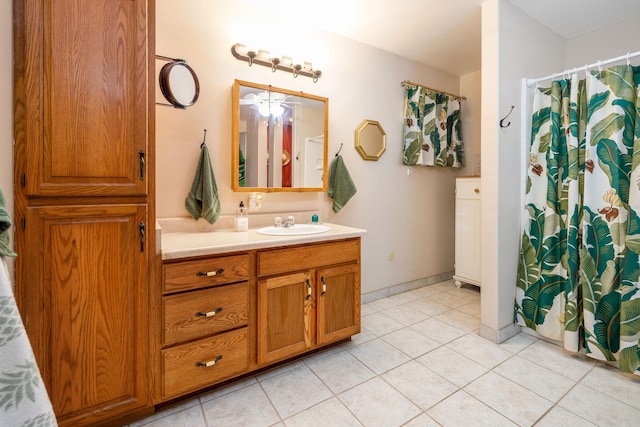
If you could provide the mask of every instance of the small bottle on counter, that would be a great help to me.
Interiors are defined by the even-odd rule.
[[[248,211],[243,202],[241,201],[238,208],[236,215],[235,221],[236,231],[243,232],[248,231],[249,225]]]

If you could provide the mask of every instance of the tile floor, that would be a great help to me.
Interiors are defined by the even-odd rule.
[[[522,333],[499,346],[479,337],[480,296],[478,288],[464,285],[459,291],[451,280],[364,304],[362,311],[362,332],[350,342],[306,357],[179,403],[131,425],[152,427],[285,426],[468,426],[640,426],[640,380],[621,374],[618,370],[584,357],[570,355],[558,347]]]

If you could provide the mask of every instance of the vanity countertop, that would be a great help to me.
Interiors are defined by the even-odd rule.
[[[326,241],[362,236],[366,234],[366,230],[336,224],[322,223],[332,229],[324,233],[303,235],[281,236],[275,236],[258,234],[254,228],[244,232],[237,232],[232,229],[222,229],[204,232],[200,231],[181,231],[161,232],[161,243],[160,247],[163,260],[177,259],[196,256],[203,256],[223,253],[307,243]]]

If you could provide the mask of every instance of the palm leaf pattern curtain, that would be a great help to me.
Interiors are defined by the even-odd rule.
[[[589,357],[618,363],[622,371],[640,374],[640,67],[620,65],[601,71],[591,71],[583,81],[577,77],[553,82],[549,88],[537,88],[534,94],[530,153],[523,220],[523,230],[516,293],[515,316],[518,324],[535,330],[543,336],[563,342],[566,349],[575,352],[584,351]]]
[[[404,115],[403,144],[403,164],[445,167],[464,167],[463,156],[463,145],[460,116],[461,112],[461,104],[460,99],[419,86],[415,87],[408,85],[406,91]]]

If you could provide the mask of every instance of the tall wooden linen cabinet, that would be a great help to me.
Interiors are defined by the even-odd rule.
[[[14,0],[14,130],[16,253],[16,298],[60,426],[121,424],[152,410],[152,381],[150,355],[149,293],[155,278],[154,146],[155,0]]]

